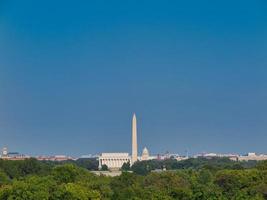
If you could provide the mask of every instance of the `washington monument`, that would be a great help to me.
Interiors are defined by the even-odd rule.
[[[137,145],[137,123],[136,116],[134,113],[132,121],[132,164],[136,162],[137,160],[138,152],[137,148],[138,150]]]

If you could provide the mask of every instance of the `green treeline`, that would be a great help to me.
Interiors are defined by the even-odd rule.
[[[83,159],[75,161],[58,162],[40,162],[34,159],[30,159],[23,161],[12,161],[0,160],[0,200],[95,200],[99,199],[108,200],[125,200],[129,199],[134,200],[144,200],[148,199],[155,200],[231,200],[262,200],[267,199],[267,162],[234,162],[227,159],[208,159],[201,158],[197,159],[190,159],[178,162],[172,159],[162,161],[152,160],[150,161],[138,162],[131,167],[127,163],[123,167],[123,172],[121,176],[114,177],[98,176],[93,174],[88,170],[95,170],[98,162],[94,159]],[[165,169],[168,171],[158,171],[155,169]],[[130,170],[134,172],[125,171]]]

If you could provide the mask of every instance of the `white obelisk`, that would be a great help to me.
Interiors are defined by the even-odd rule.
[[[132,163],[130,164],[134,164],[137,160],[138,153],[137,148],[137,123],[136,116],[134,113],[132,121]]]

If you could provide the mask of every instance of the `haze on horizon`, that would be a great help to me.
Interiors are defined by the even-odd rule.
[[[65,154],[76,155],[105,152],[131,152],[131,120],[133,112],[137,113],[139,154],[145,145],[152,153],[162,153],[166,151],[183,154],[187,149],[190,153],[203,152],[230,152],[243,153],[252,151],[266,153],[267,125],[267,2],[263,0],[223,1],[219,2],[194,0],[185,2],[167,1],[71,1],[57,2],[50,0],[42,2],[32,1],[10,1],[2,0],[0,4],[0,148],[7,146],[10,150],[30,154]]]

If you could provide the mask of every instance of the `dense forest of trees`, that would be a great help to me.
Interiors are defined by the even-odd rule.
[[[151,160],[139,162],[136,162],[131,168],[132,171],[136,173],[141,175],[145,175],[152,171],[152,170],[163,169],[169,170],[188,169],[192,169],[196,170],[201,169],[208,169],[212,171],[216,171],[220,169],[245,169],[255,167],[257,163],[256,161],[240,162],[233,161],[227,158],[209,158],[209,159],[199,157],[201,158],[191,158],[186,160],[178,161],[174,159],[160,160]]]
[[[208,159],[201,158],[197,159],[191,159],[178,162],[172,159],[161,161],[152,160],[150,161],[138,162],[131,167],[127,164],[123,165],[122,175],[116,177],[96,176],[88,170],[95,170],[97,165],[97,161],[93,159],[85,159],[60,163],[54,162],[40,162],[34,159],[30,159],[23,161],[14,161],[0,160],[0,200],[101,200],[125,200],[129,199],[134,200],[171,200],[175,199],[186,200],[262,200],[267,199],[267,162],[243,162],[245,163],[234,162],[227,159]],[[155,169],[165,169],[168,171],[155,171]]]

